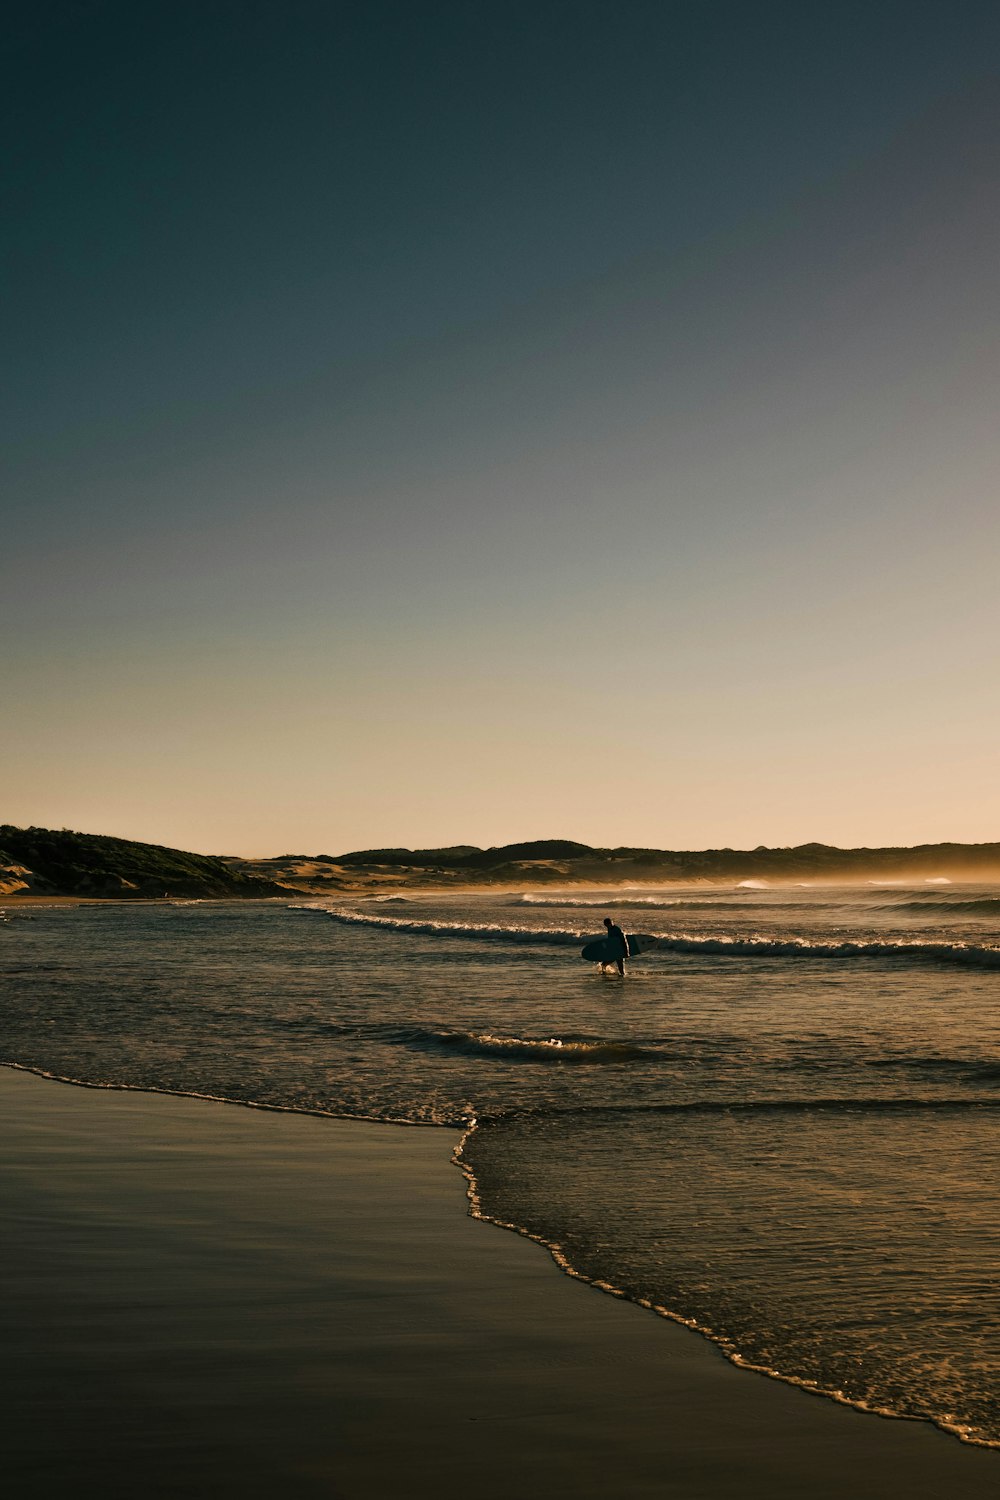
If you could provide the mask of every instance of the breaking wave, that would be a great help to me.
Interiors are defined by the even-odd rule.
[[[400,934],[509,943],[533,943],[547,945],[574,945],[591,934],[580,930],[565,928],[541,929],[514,927],[493,923],[471,924],[452,922],[402,918],[350,911],[330,910],[326,908],[312,907],[306,909],[321,911],[331,919],[339,923],[367,927]]]
[[[726,935],[698,936],[682,933],[637,934],[643,953],[653,950],[693,956],[736,958],[828,960],[885,960],[918,963],[937,963],[984,969],[1000,969],[1000,946],[900,939],[824,942],[804,938],[749,935]],[[412,919],[314,907],[338,923],[367,927],[391,933],[517,945],[572,946],[594,934],[575,928],[535,928],[489,923],[476,924]]]
[[[649,1050],[633,1043],[576,1036],[537,1038],[499,1035],[487,1032],[437,1030],[413,1033],[404,1040],[406,1044],[415,1050],[459,1053],[463,1055],[550,1065],[594,1065],[621,1064],[653,1056]]]

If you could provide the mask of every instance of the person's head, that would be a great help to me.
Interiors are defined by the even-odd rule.
[[[610,929],[614,925],[612,917],[606,917],[604,920],[604,925]]]

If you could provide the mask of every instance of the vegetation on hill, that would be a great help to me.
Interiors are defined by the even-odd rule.
[[[22,888],[44,894],[137,898],[160,897],[256,897],[286,894],[278,885],[240,873],[220,858],[106,836],[32,827],[25,829],[0,824],[0,867],[20,867]]]
[[[366,867],[376,864],[407,867],[434,867],[442,869],[488,869],[513,862],[560,861],[594,857],[599,852],[584,844],[566,840],[544,840],[485,849],[468,845],[426,850],[390,849],[359,851],[340,856],[336,863],[349,867]]]

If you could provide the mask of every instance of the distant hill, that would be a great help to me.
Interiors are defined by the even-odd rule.
[[[936,844],[923,846],[844,849],[819,843],[773,848],[761,846],[749,851],[728,848],[697,851],[674,851],[632,847],[600,848],[564,840],[546,840],[482,849],[464,846],[454,849],[356,851],[336,858],[338,866],[359,870],[449,871],[471,877],[538,866],[575,879],[597,878],[655,880],[718,880],[826,878],[847,880],[902,876],[968,878],[1000,873],[1000,843],[972,845]]]
[[[285,856],[274,860],[230,861],[234,866],[309,893],[400,888],[407,886],[516,885],[527,886],[582,883],[737,882],[756,879],[781,883],[805,880],[846,881],[907,878],[1000,879],[1000,843],[975,845],[939,844],[914,847],[845,849],[813,842],[795,847],[674,851],[636,847],[596,848],[573,841],[548,839],[483,849],[467,845],[428,849],[388,848],[354,851],[341,855]]]
[[[37,894],[127,898],[174,897],[258,897],[289,894],[275,883],[235,870],[223,859],[111,837],[37,828],[22,829],[0,824],[0,895]]]
[[[1000,879],[1000,844],[937,844],[912,847],[844,849],[818,843],[779,848],[673,851],[631,847],[597,848],[569,840],[537,840],[484,849],[468,845],[431,849],[382,848],[335,855],[287,855],[260,860],[207,856],[105,836],[4,825],[0,827],[0,895],[43,894],[134,899],[157,897],[249,898],[387,890],[415,886],[516,885],[525,887],[557,884],[773,881],[859,881],[877,879]]]

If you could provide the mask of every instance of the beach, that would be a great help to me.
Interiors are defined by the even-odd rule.
[[[738,1369],[698,1335],[562,1274],[543,1247],[468,1217],[464,1179],[449,1159],[458,1133],[315,1118],[142,1092],[75,1087],[0,1068],[5,1218],[3,1292],[8,1339],[2,1399],[9,1436],[4,1465],[12,1495],[48,1497],[71,1487],[117,1495],[390,1497],[395,1496],[675,1496],[695,1500],[734,1493],[776,1496],[985,1496],[995,1492],[1000,1470],[997,1452],[960,1444],[926,1423],[879,1419]]]
[[[5,770],[0,822],[0,1479],[24,1500],[729,1500],[1000,1500],[1000,810],[995,761],[995,354],[998,5],[777,6],[625,4],[55,4],[13,8],[7,41],[9,358],[3,544]]]

